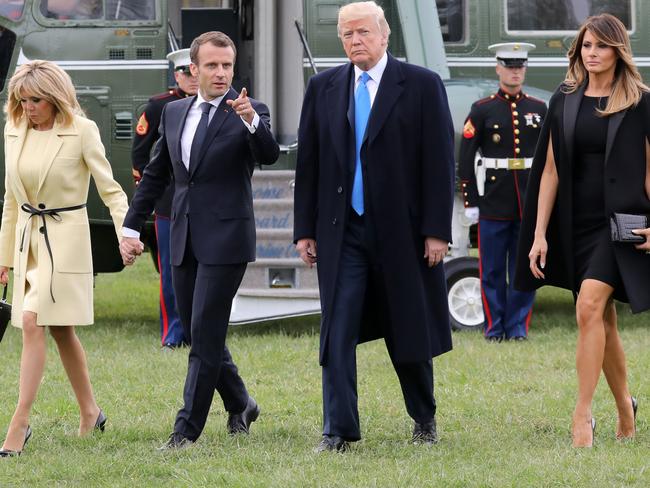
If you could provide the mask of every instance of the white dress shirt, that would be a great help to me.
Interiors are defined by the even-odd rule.
[[[366,83],[369,92],[371,108],[373,104],[379,87],[379,85],[386,67],[388,58],[385,52],[381,59],[369,70],[367,72],[370,78]],[[355,75],[355,88],[354,86],[355,94],[360,82],[360,78],[363,71],[355,65],[354,67]]]

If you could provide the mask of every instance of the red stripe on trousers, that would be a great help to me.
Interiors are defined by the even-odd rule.
[[[486,330],[486,335],[491,329],[493,325],[491,315],[488,304],[487,299],[484,293],[482,285],[481,286],[481,295],[484,309],[486,317],[488,322],[488,326]],[[482,284],[482,263],[481,259],[480,228],[480,221],[477,226],[477,235],[479,251],[479,277]]]

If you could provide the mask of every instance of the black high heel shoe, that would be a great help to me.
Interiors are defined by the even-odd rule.
[[[106,423],[107,421],[107,417],[101,409],[95,423],[94,429],[99,431],[104,432]]]
[[[28,424],[25,434],[24,442],[21,450],[15,451],[17,450],[6,450],[4,449],[0,450],[0,457],[11,457],[20,456],[24,449],[27,443],[31,437],[32,433],[31,427]]]

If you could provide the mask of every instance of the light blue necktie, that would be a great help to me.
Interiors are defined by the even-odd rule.
[[[363,180],[360,153],[371,109],[370,97],[366,82],[371,78],[367,72],[363,72],[360,77],[360,81],[355,93],[355,153],[356,157],[354,178],[351,203],[354,210],[360,216],[364,214]]]

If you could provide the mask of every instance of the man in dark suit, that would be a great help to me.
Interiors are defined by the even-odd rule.
[[[390,31],[382,9],[372,1],[348,4],[339,11],[338,31],[350,63],[312,77],[306,91],[300,123],[298,157],[296,173],[294,238],[302,259],[310,266],[317,262],[322,312],[320,355],[323,376],[324,432],[316,451],[343,451],[360,437],[356,384],[356,347],[359,342],[383,336],[404,394],[407,411],[414,421],[413,442],[437,443],[432,358],[452,349],[443,262],[451,238],[451,222],[454,181],[453,128],[444,87],[439,77],[429,70],[398,61],[385,52]]]
[[[230,433],[248,433],[249,425],[259,416],[259,407],[249,395],[225,344],[227,328],[233,298],[239,286],[248,262],[255,260],[255,228],[252,199],[251,178],[255,162],[272,165],[278,158],[279,148],[270,131],[268,108],[261,102],[248,98],[245,87],[239,95],[231,88],[236,52],[232,39],[220,32],[207,32],[193,40],[190,51],[192,73],[200,79],[198,96],[169,103],[164,108],[159,128],[160,135],[126,216],[120,247],[125,264],[131,264],[142,249],[138,233],[173,176],[175,186],[171,219],[171,247],[172,279],[181,321],[189,326],[192,338],[184,394],[184,406],[178,413],[173,432],[161,449],[179,448],[195,442],[203,430],[216,387],[229,414],[228,427]]]

